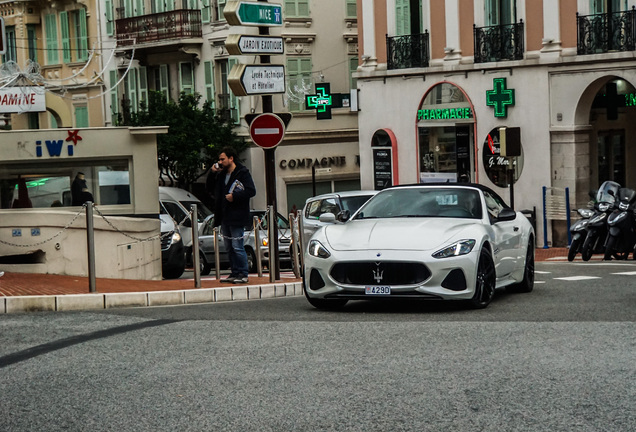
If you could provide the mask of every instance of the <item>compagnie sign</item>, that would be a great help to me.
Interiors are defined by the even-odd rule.
[[[46,111],[45,90],[38,87],[12,87],[0,89],[0,113],[12,113],[35,112],[42,112]]]

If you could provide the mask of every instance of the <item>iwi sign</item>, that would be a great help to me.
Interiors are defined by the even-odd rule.
[[[83,139],[79,135],[79,130],[68,130],[68,136],[66,139],[52,140],[44,140],[44,146],[42,140],[36,140],[36,157],[43,157],[45,148],[49,157],[58,157],[62,156],[65,144],[65,142],[73,142],[66,145],[66,153],[70,156],[74,156],[74,146]]]

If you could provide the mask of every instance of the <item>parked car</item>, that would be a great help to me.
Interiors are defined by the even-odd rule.
[[[197,205],[197,219],[199,230],[205,218],[213,213],[195,196],[190,192],[181,188],[159,186],[159,199],[167,211],[177,224],[184,244],[187,262],[191,263],[192,240],[192,223],[190,219],[190,211],[192,203]]]
[[[180,277],[183,273],[185,269],[185,250],[178,226],[162,204],[160,202],[160,219],[161,223],[160,228],[161,244],[162,274],[165,279],[175,279]]]
[[[262,210],[250,210],[252,218],[256,215],[260,221],[259,235],[260,243],[258,249],[255,244],[256,238],[252,224],[245,227],[244,244],[248,259],[248,266],[251,274],[257,271],[256,255],[254,251],[259,250],[261,254],[261,262],[263,266],[269,266],[269,253],[268,230],[266,211]],[[199,239],[200,261],[201,274],[208,275],[215,264],[214,241],[214,215],[210,215],[203,222],[199,232]],[[291,239],[291,231],[288,220],[278,213],[277,215],[278,233],[279,262],[282,268],[291,267],[291,262],[289,252],[289,246]],[[229,268],[229,258],[222,238],[219,238],[219,247],[220,263],[222,268]]]
[[[306,247],[303,284],[306,297],[313,306],[327,309],[343,307],[349,300],[387,300],[392,299],[461,300],[476,308],[486,308],[491,301],[497,288],[510,287],[515,291],[529,292],[533,289],[535,236],[532,225],[522,213],[509,208],[497,194],[485,186],[476,184],[445,184],[398,186],[383,190],[368,200],[347,223],[326,225],[313,235]],[[334,221],[333,216],[324,214],[321,219]]]

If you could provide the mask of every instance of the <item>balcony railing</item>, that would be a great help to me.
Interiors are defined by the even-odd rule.
[[[577,54],[582,55],[600,53],[614,51],[634,51],[636,48],[635,44],[636,34],[636,10],[633,6],[632,10],[621,12],[579,16],[577,12]]]
[[[422,34],[405,35],[390,37],[386,36],[387,46],[387,69],[401,69],[423,67],[429,67],[429,33],[426,31]]]
[[[202,31],[201,10],[175,10],[166,12],[145,15],[120,19],[116,19],[116,29],[118,46],[127,46],[137,44],[184,39],[189,38],[202,38]]]
[[[523,59],[524,51],[524,24],[522,19],[520,22],[512,24],[483,27],[478,27],[474,26],[474,62],[479,63],[492,62],[504,60],[519,60]]]

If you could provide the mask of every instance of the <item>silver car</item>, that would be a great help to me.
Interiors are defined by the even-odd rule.
[[[251,210],[252,221],[255,215],[259,220],[259,237],[260,243],[258,248],[255,244],[256,238],[252,224],[245,227],[244,242],[244,246],[247,253],[249,272],[253,273],[257,271],[257,264],[255,251],[259,249],[261,256],[261,262],[263,266],[268,266],[269,262],[269,246],[267,218],[265,210]],[[208,275],[215,264],[214,237],[214,215],[210,215],[204,221],[199,231],[200,269],[202,275]],[[277,214],[279,260],[280,266],[288,269],[291,265],[291,261],[289,253],[289,247],[291,240],[291,230],[288,221],[281,215]],[[229,268],[229,257],[222,238],[219,238],[219,251],[221,268]]]

